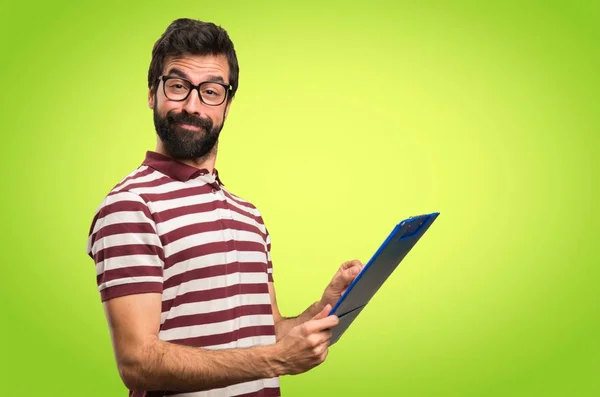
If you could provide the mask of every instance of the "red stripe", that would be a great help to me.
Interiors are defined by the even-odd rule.
[[[239,208],[225,201],[217,199],[215,196],[214,199],[207,202],[177,207],[155,212],[154,217],[157,223],[165,222],[178,217],[193,214],[198,214],[210,212],[216,209],[224,209],[232,211],[249,218],[263,226],[262,218],[252,213]]]
[[[183,304],[202,302],[231,297],[240,294],[255,294],[268,293],[268,284],[241,284],[201,291],[194,291],[179,295],[172,299],[163,301],[162,304],[162,313],[167,312],[173,308]]]
[[[189,346],[202,347],[225,344],[244,338],[258,336],[275,336],[275,330],[273,325],[264,325],[262,326],[253,326],[242,328],[236,331],[222,334],[211,335],[189,338],[170,340],[170,342]]]
[[[258,223],[262,225],[263,223],[261,217],[250,213],[231,205],[227,207],[232,211],[252,219]]]
[[[281,397],[280,388],[266,387],[257,391],[248,393],[240,394],[236,394],[235,397]],[[156,392],[149,392],[146,394],[139,394],[135,393],[130,395],[130,397],[156,397],[169,396],[174,395],[182,393],[180,392],[159,392],[159,394],[153,394]],[[219,390],[217,389],[209,389],[212,390]]]
[[[157,187],[163,185],[172,181],[168,176],[162,176],[162,177],[149,181],[137,182],[133,182],[120,191],[132,191],[133,189]]]
[[[136,255],[156,255],[162,260],[164,258],[162,248],[153,245],[145,244],[131,244],[119,246],[109,247],[100,250],[94,255],[94,259],[96,263],[107,259],[119,257],[123,256]]]
[[[174,265],[183,261],[212,254],[223,253],[229,252],[235,250],[239,251],[258,252],[264,252],[264,247],[261,243],[230,240],[227,241],[213,242],[207,244],[197,245],[181,251],[175,254],[170,255],[168,259],[168,264],[165,262],[165,269],[169,268]]]
[[[217,231],[225,229],[229,229],[237,231],[244,231],[258,234],[264,241],[266,239],[266,235],[257,227],[241,221],[230,219],[223,219],[217,221],[197,223],[184,226],[162,235],[161,238],[164,246],[182,238],[190,236],[194,234],[204,233],[213,231]]]
[[[144,203],[138,201],[132,200],[122,200],[104,206],[99,210],[98,215],[98,219],[114,213],[121,212],[137,212],[141,211],[145,214],[149,221],[152,221],[152,215],[149,210],[148,206]]]
[[[281,397],[280,388],[265,387],[259,391],[236,395],[235,397]]]
[[[240,306],[225,310],[191,315],[180,316],[168,319],[165,322],[161,327],[163,331],[177,328],[193,326],[199,326],[227,321],[250,315],[272,315],[272,307],[268,304],[263,304],[259,305],[248,305]]]
[[[162,293],[162,283],[146,282],[140,283],[134,283],[124,284],[116,286],[106,288],[101,291],[101,297],[102,301],[106,301],[110,299],[128,295],[148,293]]]
[[[108,215],[119,212],[135,212],[139,211],[143,212],[148,220],[148,222],[152,222],[152,216],[147,206],[143,203],[137,201],[129,200],[124,200],[102,206],[95,215],[92,221],[88,235],[92,234],[98,220],[98,219],[103,218]],[[92,243],[95,242],[96,236],[102,229],[102,228],[92,235]]]
[[[223,276],[237,272],[246,273],[267,273],[266,263],[256,262],[231,262],[233,263],[209,266],[190,270],[184,272],[170,277],[164,281],[164,288],[166,289],[188,281],[204,279],[210,277]]]
[[[140,193],[140,196],[143,197],[146,202],[151,202],[162,201],[201,195],[206,194],[212,194],[212,187],[208,183],[204,185],[198,186],[189,187],[183,183],[180,185],[186,187],[176,189],[168,192],[154,193]]]
[[[218,208],[221,209],[227,209],[227,204],[223,201],[213,200],[209,202],[190,205],[169,209],[154,213],[158,222],[165,222],[178,217],[193,214],[197,214],[210,212]]]
[[[279,397],[281,396],[280,392],[280,388],[264,387],[266,388],[261,389],[257,391],[248,393],[240,394],[236,394],[235,397]],[[161,392],[155,395],[153,392],[146,394],[135,394],[129,396],[132,397],[158,397],[176,395],[182,392]],[[219,390],[217,389],[209,389],[212,390]]]
[[[137,171],[136,173],[127,177],[115,186],[112,190],[116,190],[118,189],[130,180],[139,178],[144,177],[153,173],[155,170],[149,167],[143,171],[139,171],[141,167],[140,167],[135,171]]]
[[[150,276],[157,277],[162,277],[163,273],[162,271],[162,267],[150,266],[138,265],[140,266],[131,266],[115,269],[107,270],[97,276],[97,281],[98,285],[118,279]]]
[[[254,210],[258,210],[255,206],[250,203],[246,201],[242,201],[242,199],[236,196],[225,190],[223,190],[223,191],[226,196],[240,205],[248,208]]]

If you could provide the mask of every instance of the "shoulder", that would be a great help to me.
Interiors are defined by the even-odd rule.
[[[260,210],[251,202],[233,193],[227,189],[223,188],[226,195],[236,206],[252,214],[256,217],[260,218],[262,224],[262,218]]]
[[[88,254],[96,240],[107,234],[122,234],[130,230],[136,230],[155,233],[156,229],[150,209],[143,197],[135,192],[135,188],[158,180],[163,175],[146,166],[141,166],[125,176],[107,193],[98,206],[93,216],[88,235]]]
[[[94,221],[102,217],[102,213],[115,212],[129,208],[147,208],[147,205],[140,195],[134,192],[134,188],[150,181],[156,177],[154,169],[142,165],[125,176],[115,185],[110,190],[103,199],[97,209],[94,217]]]

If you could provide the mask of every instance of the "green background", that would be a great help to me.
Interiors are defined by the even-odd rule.
[[[190,17],[213,21],[226,28],[235,43],[241,68],[240,86],[222,135],[217,166],[229,190],[253,202],[262,212],[272,237],[279,306],[285,315],[296,315],[316,300],[341,262],[356,257],[366,262],[400,218],[440,210],[440,217],[330,353],[326,362],[309,373],[281,379],[283,396],[600,396],[600,337],[598,228],[599,70],[600,8],[597,2],[412,2],[378,2],[361,2],[180,2],[3,2],[0,20],[2,139],[2,269],[1,386],[3,395],[126,396],[115,367],[107,327],[96,286],[93,262],[84,254],[88,229],[97,206],[111,187],[141,163],[145,152],[156,144],[151,112],[146,106],[147,72],[153,43],[175,17]]]

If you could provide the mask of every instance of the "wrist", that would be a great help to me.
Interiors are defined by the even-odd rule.
[[[268,377],[271,378],[286,375],[286,371],[285,366],[286,361],[283,356],[283,353],[280,342],[276,342],[276,343],[272,345],[264,346],[264,356],[266,363]]]

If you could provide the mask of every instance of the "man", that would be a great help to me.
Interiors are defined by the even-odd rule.
[[[157,140],[156,151],[148,151],[142,164],[112,189],[100,206],[93,220],[88,240],[88,253],[96,262],[97,281],[109,326],[119,373],[131,396],[280,396],[279,376],[304,372],[320,364],[327,356],[332,327],[338,324],[338,317],[326,315],[363,266],[358,260],[343,263],[319,299],[295,318],[282,318],[277,306],[270,253],[270,237],[259,211],[250,203],[234,195],[225,188],[215,167],[218,138],[238,86],[238,64],[233,44],[224,30],[216,25],[188,19],[180,19],[173,22],[154,45],[148,77],[148,106],[153,109]]]

